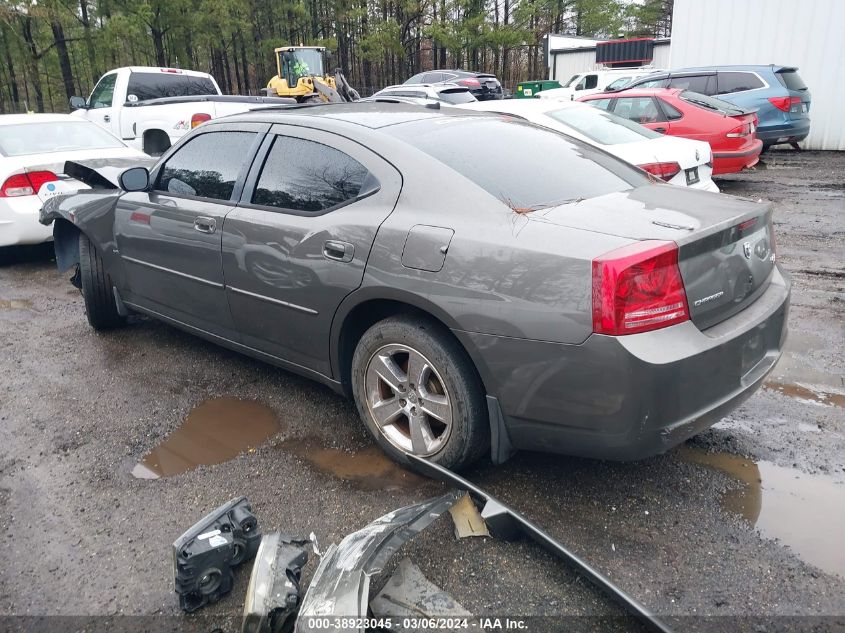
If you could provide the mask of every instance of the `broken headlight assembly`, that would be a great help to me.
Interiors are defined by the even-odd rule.
[[[184,533],[172,545],[176,592],[182,609],[190,613],[206,605],[217,601],[231,590],[233,581],[233,568],[254,557],[259,547],[261,536],[257,521],[246,498],[239,497],[229,501],[207,515]]]

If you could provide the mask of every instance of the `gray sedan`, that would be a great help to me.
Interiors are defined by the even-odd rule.
[[[714,424],[759,387],[780,356],[785,337],[790,283],[776,262],[770,204],[656,184],[646,173],[578,140],[512,118],[396,104],[367,103],[293,107],[258,111],[205,123],[166,153],[151,171],[136,167],[121,174],[121,190],[104,186],[47,203],[41,221],[53,222],[59,268],[76,267],[89,321],[97,330],[119,326],[132,311],[157,318],[225,346],[317,380],[354,399],[365,425],[387,453],[404,464],[410,452],[451,468],[462,467],[488,452],[499,463],[519,448],[615,459],[635,459],[661,452]]]

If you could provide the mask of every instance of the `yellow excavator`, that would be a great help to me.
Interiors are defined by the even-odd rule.
[[[357,101],[361,97],[349,84],[339,68],[333,75],[326,74],[325,70],[326,48],[314,46],[283,46],[275,49],[277,68],[277,75],[271,79],[264,91],[269,96],[296,98],[299,103],[312,102],[338,102]]]

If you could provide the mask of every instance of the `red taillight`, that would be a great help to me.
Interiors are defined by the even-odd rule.
[[[785,112],[789,112],[792,105],[795,104],[799,104],[802,100],[798,97],[771,97],[768,99],[770,103],[780,110]]]
[[[175,74],[182,74],[182,70],[178,69],[170,68],[160,68],[160,72]]]
[[[33,172],[13,175],[6,180],[0,188],[0,197],[15,197],[36,195],[42,185],[48,182],[57,181],[58,177],[54,173],[47,171],[35,171]]]
[[[746,122],[732,129],[726,133],[726,137],[731,138],[735,138],[744,137],[749,135],[753,133],[753,123]]]
[[[657,163],[640,164],[639,167],[647,172],[664,180],[669,181],[681,171],[680,165],[676,162],[661,162]]]
[[[479,80],[475,78],[466,78],[458,81],[458,84],[472,88],[478,88],[482,85]]]
[[[653,330],[676,324],[689,319],[686,295],[678,263],[678,249],[676,243],[650,240],[640,242],[614,250],[592,261],[592,293],[593,327],[594,333],[618,336]]]
[[[201,124],[210,120],[211,120],[211,115],[204,113],[195,113],[191,118],[191,129],[198,127]]]

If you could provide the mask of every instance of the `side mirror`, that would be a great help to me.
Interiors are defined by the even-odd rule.
[[[77,96],[70,97],[70,108],[73,110],[83,109],[87,109],[87,104],[85,98]]]
[[[119,177],[119,184],[122,189],[127,192],[135,192],[146,191],[149,186],[149,171],[143,167],[133,167],[121,173]]]

